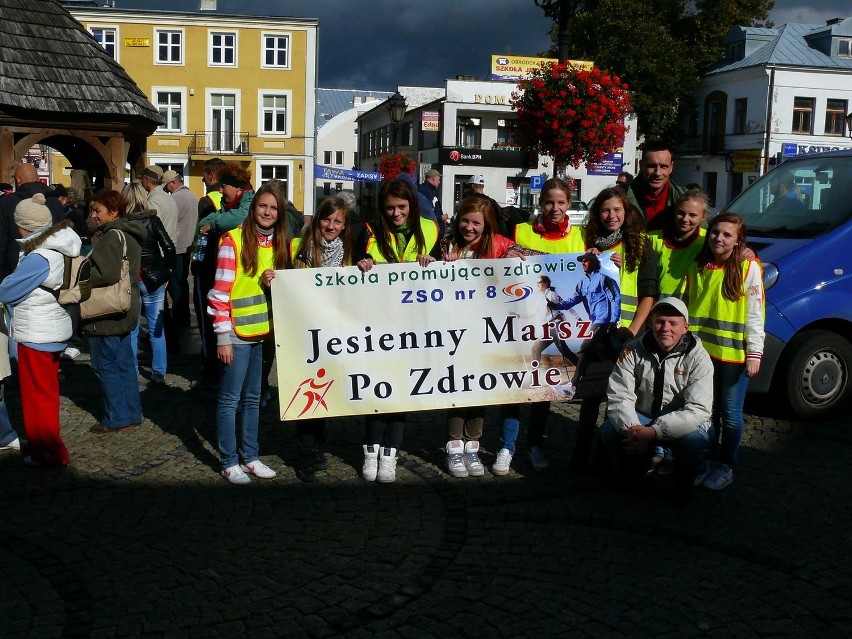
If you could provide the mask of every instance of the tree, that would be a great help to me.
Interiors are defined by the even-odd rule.
[[[584,0],[577,8],[568,25],[572,58],[593,60],[598,67],[619,75],[631,88],[631,102],[637,116],[639,133],[648,137],[676,141],[683,137],[682,125],[692,105],[692,93],[698,84],[702,70],[722,58],[724,37],[733,26],[767,24],[768,13],[774,6],[774,0],[659,0],[653,3],[646,0]]]

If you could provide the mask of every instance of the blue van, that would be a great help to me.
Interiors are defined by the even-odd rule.
[[[798,156],[784,162],[752,184],[724,210],[744,217],[751,247],[757,252],[763,264],[766,295],[766,345],[760,372],[750,383],[748,391],[786,397],[794,413],[800,417],[814,419],[836,413],[848,404],[851,392],[850,371],[852,364],[852,198],[852,150]]]

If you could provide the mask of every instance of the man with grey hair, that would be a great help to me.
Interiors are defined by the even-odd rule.
[[[178,209],[178,219],[177,238],[174,242],[176,250],[176,264],[168,285],[168,290],[171,301],[171,313],[166,314],[167,324],[189,326],[190,322],[188,279],[191,250],[197,223],[198,199],[184,184],[183,176],[172,169],[163,174],[163,189],[173,197]],[[167,336],[171,331],[167,331]]]
[[[143,187],[148,193],[148,203],[151,208],[156,210],[172,242],[176,242],[178,234],[178,209],[175,200],[164,191],[162,186],[163,176],[163,169],[156,165],[150,165],[144,169],[140,180]]]

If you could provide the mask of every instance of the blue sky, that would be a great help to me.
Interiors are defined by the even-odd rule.
[[[550,45],[548,34],[551,22],[532,0],[432,0],[428,2],[389,0],[218,0],[218,12],[231,14],[272,15],[317,18],[319,22],[319,87],[394,90],[397,85],[424,86],[443,86],[445,80],[461,74],[484,78],[488,73],[492,54],[533,55],[545,49]],[[837,0],[778,0],[771,16],[777,26],[787,22],[821,23],[830,18],[842,16]],[[116,9],[149,9],[189,11],[198,9],[198,0],[116,0]]]

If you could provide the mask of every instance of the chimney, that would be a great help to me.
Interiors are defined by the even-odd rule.
[[[217,0],[199,0],[199,11],[217,11]]]

